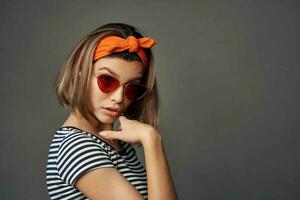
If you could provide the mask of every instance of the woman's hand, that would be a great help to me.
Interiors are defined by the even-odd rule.
[[[158,134],[155,128],[152,126],[148,124],[135,120],[131,120],[125,117],[126,116],[121,116],[119,117],[120,125],[119,130],[117,131],[110,131],[104,130],[106,131],[99,131],[101,132],[97,133],[106,139],[115,139],[124,141],[133,144],[137,144],[141,145],[151,134]]]

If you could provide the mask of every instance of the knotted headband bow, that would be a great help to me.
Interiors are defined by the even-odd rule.
[[[138,38],[134,37],[136,36],[128,36],[127,39],[122,38],[117,36],[108,36],[104,38],[103,38],[96,47],[93,58],[94,61],[100,58],[113,53],[116,52],[121,52],[128,49],[129,52],[137,52],[137,53],[142,60],[144,64],[144,65],[147,69],[149,63],[148,62],[146,54],[143,48],[151,48],[157,42],[153,39],[148,37]]]

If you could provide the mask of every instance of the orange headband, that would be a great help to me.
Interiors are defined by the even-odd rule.
[[[121,52],[128,49],[130,53],[131,52],[137,52],[137,53],[142,60],[144,64],[144,65],[147,69],[149,63],[148,62],[146,54],[143,48],[150,48],[157,42],[153,39],[148,37],[138,38],[134,37],[136,36],[128,36],[127,39],[122,38],[117,36],[108,36],[104,38],[103,38],[96,47],[93,58],[94,61],[100,58],[113,53],[116,52]]]

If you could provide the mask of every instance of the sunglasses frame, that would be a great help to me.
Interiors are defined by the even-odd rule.
[[[133,101],[137,101],[143,98],[149,91],[147,87],[145,85],[137,83],[127,83],[124,85],[125,84],[120,84],[120,81],[116,78],[108,74],[101,74],[97,76],[97,84],[100,91],[104,93],[112,93],[116,91],[117,89],[123,85],[124,88],[123,93],[123,94],[128,100]],[[98,81],[99,83],[99,78],[102,76],[109,76],[111,78],[115,79],[118,83],[118,85],[113,91],[107,92],[102,91],[100,87]],[[127,87],[131,85],[138,85],[143,87],[147,90],[144,93],[144,94],[137,98],[133,100],[128,99],[128,98],[125,92],[126,88]]]

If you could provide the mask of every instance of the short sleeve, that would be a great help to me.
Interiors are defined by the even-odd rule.
[[[97,168],[108,167],[114,167],[114,166],[107,153],[102,146],[90,137],[84,133],[74,133],[70,134],[63,139],[61,144],[58,150],[57,161],[57,166],[58,172],[64,182],[75,187],[75,183],[78,179],[82,175],[89,171]]]

